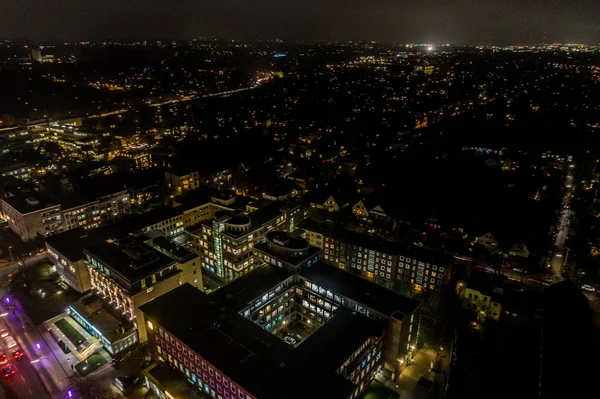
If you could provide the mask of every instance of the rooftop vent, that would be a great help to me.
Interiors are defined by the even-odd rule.
[[[27,197],[26,200],[27,204],[31,206],[38,205],[40,204],[40,201],[37,199],[33,197]]]

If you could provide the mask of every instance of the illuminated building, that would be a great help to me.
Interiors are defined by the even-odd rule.
[[[143,149],[139,149],[137,150],[131,150],[121,151],[120,154],[113,159],[112,162],[116,163],[119,169],[123,171],[134,171],[145,170],[153,167],[152,154]]]
[[[65,151],[67,155],[84,160],[97,160],[106,159],[111,152],[119,148],[120,142],[111,136],[109,132],[87,131],[79,126],[71,124],[66,124],[50,123],[45,131],[40,131],[33,135],[33,143],[46,142],[53,142],[59,145]]]
[[[62,280],[72,288],[78,292],[87,292],[91,287],[88,269],[81,255],[81,251],[77,244],[80,239],[87,234],[82,228],[79,228],[46,238],[46,246],[48,253],[49,260],[53,263]]]
[[[467,284],[464,290],[461,294],[464,307],[476,313],[477,317],[483,321],[488,318],[499,320],[502,308],[501,298],[504,291],[503,288],[504,281],[503,276],[493,276],[484,271],[472,270]]]
[[[168,187],[171,191],[177,194],[185,193],[186,192],[197,189],[200,185],[200,181],[199,172],[196,170],[192,170],[180,168],[173,168],[165,172],[165,180]]]
[[[239,211],[226,213],[216,214],[214,218],[205,221],[196,229],[191,231],[189,235],[192,239],[192,248],[202,257],[204,268],[210,272],[227,281],[231,281],[252,270],[255,266],[252,249],[255,243],[260,241],[265,233],[276,230],[281,231],[292,231],[305,217],[304,207],[284,201],[261,201],[261,208],[254,208],[250,205],[250,209],[256,209],[247,215]]]
[[[61,205],[39,196],[28,195],[30,196],[15,196],[2,199],[1,204],[2,212],[11,230],[16,234],[24,241],[32,240],[38,236],[45,237],[61,232],[64,228]]]
[[[24,162],[17,162],[19,163],[14,163],[10,165],[3,166],[0,170],[0,176],[9,177],[13,177],[22,180],[29,180],[31,177],[32,168],[28,164]]]
[[[146,373],[155,367],[166,367],[181,373],[192,387],[216,398],[298,398],[313,397],[353,399],[359,397],[380,369],[384,367],[395,373],[399,372],[400,360],[409,359],[417,339],[420,319],[420,303],[318,261],[318,249],[304,249],[309,246],[281,233],[272,232],[269,239],[277,248],[267,246],[261,249],[261,256],[287,257],[281,254],[287,251],[288,266],[301,265],[288,271],[276,264],[258,268],[209,295],[186,284],[142,306],[154,358],[162,366],[152,366]],[[283,327],[294,323],[307,329],[311,334],[290,346],[276,335]],[[289,259],[290,253],[295,253],[294,260]]]
[[[101,345],[113,356],[129,348],[138,341],[138,335],[133,323],[122,319],[112,308],[99,298],[93,294],[89,294],[70,305],[68,311],[69,316],[84,328],[88,333],[97,338]]]
[[[92,291],[119,312],[137,328],[140,342],[145,342],[147,338],[143,317],[137,308],[142,305],[164,294],[185,283],[191,283],[198,287],[202,287],[200,264],[198,257],[181,247],[176,247],[176,251],[183,254],[179,256],[170,256],[169,245],[164,243],[165,239],[160,237],[147,243],[141,238],[126,237],[121,239],[96,243],[83,249],[85,261],[88,266]]]
[[[343,229],[333,228],[317,223],[307,221],[300,226],[305,232],[306,237],[310,244],[323,249],[323,261],[383,286],[392,289],[408,294],[413,290],[430,290],[440,293],[442,286],[448,281],[452,257],[444,254],[385,240],[380,238]]]

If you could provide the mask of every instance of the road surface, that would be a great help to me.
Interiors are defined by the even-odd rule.
[[[570,219],[572,215],[571,206],[571,200],[574,188],[573,187],[573,176],[569,167],[565,181],[565,192],[562,203],[563,208],[561,210],[559,221],[558,232],[555,240],[556,250],[553,255],[550,262],[550,268],[553,274],[559,277],[562,276],[564,261],[565,263],[565,244],[569,234]]]
[[[42,383],[33,365],[27,356],[19,360],[14,360],[12,354],[14,349],[8,349],[2,341],[2,350],[8,358],[8,363],[13,365],[17,372],[11,377],[7,379],[2,378],[2,385],[10,397],[11,394],[20,399],[51,399],[51,397]],[[21,348],[24,341],[24,334],[27,334],[22,329],[18,331],[11,328],[14,323],[7,320],[10,316],[10,314],[2,317],[0,321],[0,328],[8,330],[13,338],[19,343]],[[1,312],[6,312],[5,306]]]
[[[15,262],[0,263],[0,278],[16,272],[18,268],[23,266],[23,264],[18,261],[13,261]],[[29,265],[37,263],[42,260],[47,259],[48,255],[47,252],[43,252],[43,253],[29,257],[24,260],[25,265]]]

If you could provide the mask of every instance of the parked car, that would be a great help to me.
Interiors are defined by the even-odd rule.
[[[291,333],[292,336],[298,340],[298,342],[302,340],[302,336],[300,334],[296,333]]]
[[[284,342],[288,343],[288,344],[293,346],[294,345],[298,342],[294,337],[288,334],[288,335],[285,336],[284,341]]]
[[[0,364],[4,364],[7,363],[7,358],[5,354],[4,353],[0,353]]]

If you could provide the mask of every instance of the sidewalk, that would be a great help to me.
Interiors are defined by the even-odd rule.
[[[435,361],[439,349],[430,345],[425,345],[424,347],[416,351],[412,359],[395,381],[390,381],[386,382],[385,386],[399,393],[402,399],[413,399],[422,398],[417,393],[417,384],[420,378],[424,377],[435,382],[438,374],[430,370],[431,361]]]

